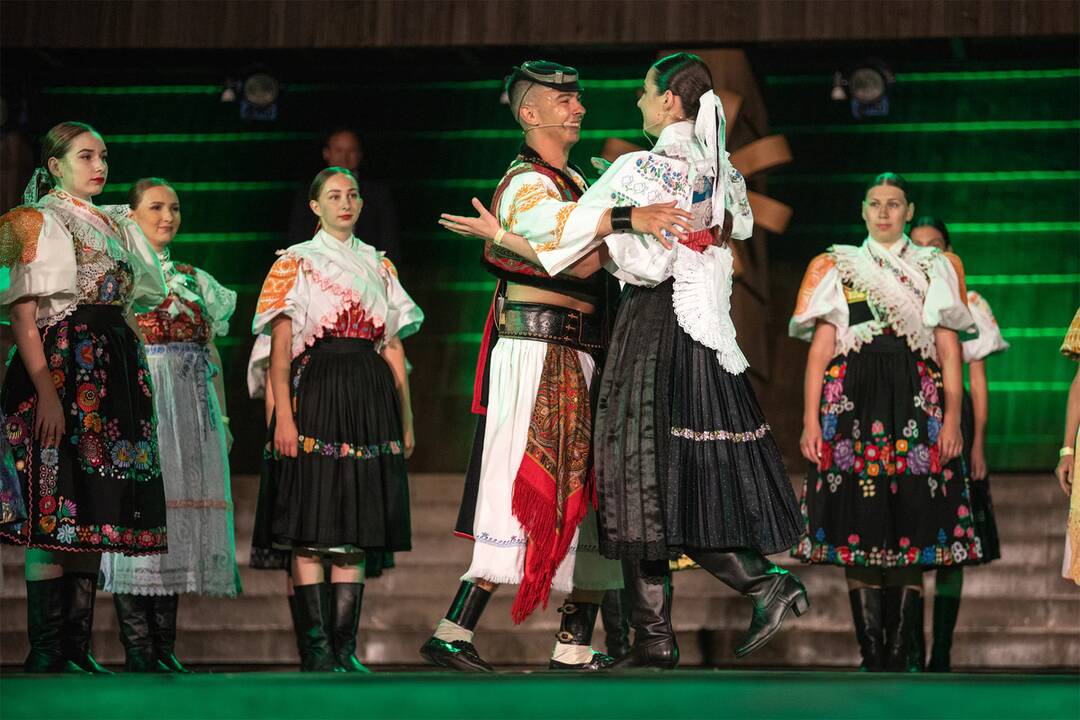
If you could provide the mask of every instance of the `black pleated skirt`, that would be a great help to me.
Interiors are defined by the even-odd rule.
[[[281,556],[273,551],[294,548],[350,552],[364,550],[373,567],[385,567],[384,554],[411,549],[409,498],[399,405],[391,370],[368,339],[328,338],[319,341],[293,361],[291,371],[294,413],[300,437],[298,458],[275,457],[272,451],[273,421],[269,429],[253,537],[253,557],[261,567],[275,567]]]
[[[746,374],[734,375],[721,368],[714,351],[693,340],[678,324],[672,305],[673,280],[652,288],[627,286],[621,300],[600,384],[594,436],[594,454],[600,503],[599,518],[601,551],[606,557],[657,560],[678,556],[685,549],[753,548],[765,554],[786,550],[797,541],[802,530],[797,502],[781,457]]]
[[[1000,558],[1000,544],[991,496],[990,479],[988,475],[984,480],[978,481],[971,479],[969,483],[969,490],[975,536],[981,548],[982,556],[976,563],[986,563]],[[970,478],[971,458],[975,428],[974,410],[970,394],[965,390],[961,420],[961,426],[964,444],[964,458],[966,475]]]
[[[941,373],[936,364],[915,354],[902,337],[883,333],[857,351],[836,357],[827,367],[823,380],[820,416],[825,450],[818,466],[810,466],[804,488],[803,508],[807,534],[793,553],[802,560],[813,563],[890,568],[918,566],[926,568],[971,564],[984,559],[976,534],[967,478],[962,458],[941,464],[937,444],[943,418],[944,397]]]

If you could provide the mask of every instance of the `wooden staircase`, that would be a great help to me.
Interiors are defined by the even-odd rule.
[[[1080,669],[1080,589],[1060,578],[1066,503],[1050,476],[1004,475],[992,479],[1004,557],[990,566],[968,569],[953,655],[955,668],[975,670],[1019,670]],[[782,562],[800,575],[810,592],[812,607],[808,615],[790,620],[771,643],[744,660],[735,661],[731,649],[750,618],[747,602],[700,569],[676,573],[674,611],[684,665],[854,668],[858,662],[843,574],[838,568],[801,566],[785,557]],[[412,476],[413,552],[397,555],[397,567],[369,583],[361,624],[359,653],[364,662],[377,666],[422,664],[416,651],[446,609],[469,558],[471,543],[451,536],[462,484],[461,475],[422,474]],[[237,600],[185,597],[181,601],[178,655],[192,665],[279,666],[297,663],[282,573],[246,568],[258,479],[253,476],[234,477],[237,542],[245,593]],[[484,656],[497,665],[543,667],[549,655],[558,625],[557,600],[516,628],[510,619],[511,589],[496,593],[477,631],[476,644]],[[2,547],[3,583],[0,589],[0,665],[19,666],[26,652],[25,607],[21,548]],[[102,592],[96,611],[94,649],[102,663],[119,663],[123,659],[111,598]],[[603,648],[603,633],[598,627],[595,646]],[[928,592],[934,576],[927,574]]]

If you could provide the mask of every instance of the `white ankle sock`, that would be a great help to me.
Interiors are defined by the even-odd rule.
[[[587,645],[579,645],[557,642],[553,651],[552,659],[562,663],[576,665],[588,663],[592,660],[594,652],[591,646]]]
[[[474,636],[474,632],[459,625],[443,617],[438,624],[433,635],[437,638],[446,642],[452,642],[460,640],[471,643]]]

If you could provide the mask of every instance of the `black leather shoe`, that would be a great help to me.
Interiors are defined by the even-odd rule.
[[[915,667],[911,660],[913,647],[917,641],[914,634],[924,632],[918,621],[920,614],[918,606],[923,602],[921,591],[908,587],[889,586],[885,588],[885,647],[884,660],[885,670],[891,672],[920,672],[921,668]]]
[[[94,609],[96,594],[97,575],[88,573],[65,573],[63,577],[65,600],[64,644],[65,656],[86,672],[96,674],[114,674],[97,662],[91,651],[91,641]]]
[[[420,655],[433,664],[465,672],[493,672],[493,667],[480,657],[474,645],[470,642],[462,640],[447,641],[431,636],[420,649]],[[469,581],[462,581],[444,619],[470,631],[474,630],[490,598],[492,593]]]
[[[61,640],[65,621],[64,604],[65,590],[63,577],[48,580],[26,581],[27,601],[27,627],[30,650],[24,664],[24,671],[28,673],[65,673],[86,674],[84,670],[65,656]]]
[[[686,553],[703,568],[732,588],[748,597],[753,603],[752,617],[747,633],[735,649],[735,657],[743,657],[766,644],[780,628],[790,609],[798,616],[809,610],[809,602],[804,586],[795,576],[771,562],[758,551],[745,548],[727,551],[696,551]]]
[[[884,671],[883,589],[879,587],[864,587],[848,591],[849,595],[855,632],[862,658],[861,670],[869,672],[879,672]]]
[[[933,672],[951,672],[951,661],[950,656],[954,630],[957,620],[960,604],[960,598],[940,595],[935,595],[933,609],[933,635],[931,657],[926,670]]]
[[[671,623],[671,611],[670,572],[666,561],[642,563],[642,561],[623,559],[624,580],[630,605],[630,624],[634,628],[635,640],[628,654],[610,666],[613,670],[641,668],[673,669],[678,665],[679,651]]]
[[[600,613],[606,639],[605,641],[607,654],[616,660],[626,655],[630,648],[630,628],[628,618],[628,604],[623,596],[625,591],[619,590],[609,590],[604,595]]]
[[[597,614],[601,607],[593,603],[577,603],[567,600],[558,610],[562,617],[560,629],[556,636],[557,641],[563,644],[590,647]],[[594,651],[589,661],[584,663],[565,663],[552,659],[549,663],[549,669],[558,670],[583,671],[587,672],[605,670],[615,662],[613,658],[605,654]]]
[[[364,583],[331,583],[331,639],[336,660],[347,672],[371,673],[355,656],[356,641],[362,604]]]
[[[580,664],[564,663],[553,659],[549,661],[549,670],[569,671],[590,672],[607,670],[616,662],[615,659],[603,653],[594,651],[589,662]]]
[[[420,655],[433,664],[464,672],[493,672],[494,668],[480,657],[474,645],[470,642],[459,640],[448,642],[432,636],[424,644],[420,650]]]
[[[113,597],[121,638],[125,651],[125,671],[133,673],[169,673],[169,669],[157,659],[151,634],[151,618],[153,610],[153,597],[114,593]]]
[[[174,594],[151,597],[151,609],[152,641],[157,659],[171,672],[179,674],[190,674],[191,671],[184,667],[175,654],[175,649],[179,595]]]
[[[303,648],[300,670],[304,672],[344,672],[344,668],[337,662],[332,649],[327,630],[329,623],[329,595],[327,586],[322,583],[294,587],[298,623],[296,628],[298,644],[302,644]]]

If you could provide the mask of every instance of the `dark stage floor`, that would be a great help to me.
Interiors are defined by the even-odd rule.
[[[0,716],[7,720],[47,718],[227,718],[453,718],[647,718],[654,720],[697,718],[811,719],[816,718],[884,718],[1073,719],[1080,717],[1080,679],[1075,675],[956,674],[946,675],[871,675],[852,672],[767,672],[684,670],[675,672],[592,675],[541,673],[502,673],[491,675],[409,672],[370,674],[208,673],[185,676],[148,676],[82,677],[6,675],[0,679]]]

